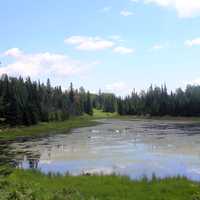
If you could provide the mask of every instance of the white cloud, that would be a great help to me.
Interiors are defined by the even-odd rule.
[[[154,50],[159,50],[164,48],[164,46],[160,44],[156,44],[151,48]]]
[[[120,46],[116,47],[112,50],[116,53],[125,54],[130,54],[135,52],[135,50],[133,49]]]
[[[12,62],[1,67],[0,68],[0,74],[6,73],[13,76],[20,76],[18,75],[26,76],[30,76],[36,78],[42,76],[49,77],[53,75],[53,76],[62,77],[79,74],[87,70],[92,66],[96,64],[97,63],[88,63],[90,64],[83,63],[77,60],[74,60],[63,54],[58,54],[46,52],[47,53],[41,53],[29,54],[24,52],[17,48],[13,48],[8,50],[2,54],[5,57],[12,58]]]
[[[105,13],[110,11],[112,8],[111,6],[106,6],[108,7],[105,7],[101,9],[100,8],[100,12],[101,12]]]
[[[76,49],[84,51],[98,51],[107,49],[111,49],[114,53],[125,54],[135,53],[134,52],[135,50],[131,48],[129,48],[122,46],[118,46],[120,42],[124,42],[123,41],[119,35],[114,35],[107,38],[111,38],[109,39],[104,39],[100,37],[96,37],[80,36],[73,36],[66,38],[64,42],[67,44],[69,44],[74,45]]]
[[[122,39],[121,36],[117,35],[111,35],[109,38],[117,42],[123,42],[126,41]]]
[[[195,78],[197,79],[186,81],[184,81],[183,84],[186,88],[187,85],[200,85],[200,78]]]
[[[11,48],[13,49],[9,49],[5,52],[4,53],[5,56],[10,56],[11,57],[18,58],[22,56],[23,54],[23,53],[20,49],[16,48]]]
[[[112,48],[114,46],[114,42],[109,40],[103,39],[99,37],[95,37],[79,36],[72,36],[70,37],[65,39],[65,43],[67,44],[71,44],[76,46],[76,49],[80,50],[91,51],[95,51],[107,49]]]
[[[194,39],[185,41],[185,45],[190,47],[195,46],[196,46],[200,45],[200,38],[196,38]]]
[[[119,82],[110,83],[112,84],[107,84],[105,87],[106,92],[109,92],[114,93],[118,95],[126,95],[130,93],[131,91],[131,90],[126,83],[122,81],[117,81]]]
[[[172,8],[176,10],[179,17],[183,18],[192,17],[200,15],[200,1],[198,0],[144,0],[145,3],[154,3],[160,6],[165,7]]]
[[[194,85],[200,85],[200,78],[196,79],[192,82]]]
[[[155,51],[159,51],[163,49],[165,49],[173,46],[167,42],[164,43],[157,43],[152,46],[149,50],[151,52]]]
[[[130,0],[130,1],[135,3],[139,2],[139,0]]]
[[[129,11],[125,9],[121,11],[120,14],[121,15],[125,17],[132,16],[133,14],[133,12]]]
[[[197,79],[190,81],[185,82],[185,85],[189,85],[187,84],[194,85],[200,85],[200,78],[197,78]]]

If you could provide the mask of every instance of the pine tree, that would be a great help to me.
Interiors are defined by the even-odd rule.
[[[90,115],[93,115],[93,110],[92,106],[91,97],[89,91],[87,93],[86,108],[85,112]]]

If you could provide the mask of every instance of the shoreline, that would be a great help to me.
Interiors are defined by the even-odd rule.
[[[47,135],[62,133],[64,132],[67,133],[72,129],[74,128],[78,128],[98,125],[100,123],[94,120],[103,119],[115,119],[128,121],[141,120],[151,120],[166,121],[170,121],[188,123],[200,123],[200,117],[175,117],[171,116],[155,117],[135,116],[129,115],[121,116],[116,113],[105,113],[99,110],[94,110],[94,114],[93,116],[85,115],[77,117],[70,118],[70,119],[65,121],[43,122],[36,125],[34,125],[26,127],[25,126],[17,127],[12,128],[0,129],[0,141],[5,141],[14,140],[18,138],[35,137],[39,137]]]

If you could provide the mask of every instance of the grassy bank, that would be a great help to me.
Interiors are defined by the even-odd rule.
[[[91,121],[91,117],[87,116],[80,116],[82,117],[77,117],[67,120],[68,121],[58,122],[40,123],[36,125],[27,127],[23,127],[9,128],[2,130],[1,129],[0,136],[0,140],[9,140],[14,139],[17,137],[36,136],[40,136],[46,134],[65,132],[67,132],[72,128],[74,128],[86,126],[95,125],[95,121]]]
[[[0,140],[10,140],[14,139],[18,137],[25,137],[29,136],[30,137],[41,136],[46,134],[50,134],[66,132],[67,133],[70,129],[74,128],[90,126],[97,124],[98,123],[93,120],[97,119],[106,118],[110,118],[118,115],[115,114],[117,113],[105,113],[99,110],[94,110],[94,114],[93,116],[85,115],[79,117],[75,117],[65,121],[60,122],[56,122],[40,123],[39,124],[27,127],[24,126],[12,128],[0,129]]]
[[[98,123],[93,120],[98,119],[107,118],[125,120],[130,120],[128,121],[135,120],[165,120],[178,121],[195,122],[199,123],[200,121],[200,117],[174,117],[168,116],[160,117],[156,117],[134,116],[120,116],[116,113],[106,113],[99,110],[94,109],[94,114],[93,116],[85,115],[79,117],[75,117],[65,121],[60,122],[56,122],[40,123],[36,125],[27,127],[22,126],[20,127],[1,129],[0,127],[0,140],[10,140],[14,139],[18,137],[32,137],[41,136],[47,134],[52,134],[65,132],[66,134],[70,129],[74,128],[90,126],[97,124]]]
[[[200,200],[200,184],[188,180],[184,178],[170,178],[161,180],[153,179],[151,182],[144,179],[140,181],[132,181],[126,177],[121,177],[113,175],[111,176],[80,176],[76,177],[70,176],[49,176],[42,174],[39,172],[16,170],[13,173],[6,177],[0,179],[0,200],[65,200],[134,200]]]

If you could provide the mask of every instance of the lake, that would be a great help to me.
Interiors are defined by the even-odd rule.
[[[114,173],[122,175],[127,175],[132,178],[138,179],[144,176],[151,178],[153,174],[161,178],[180,175],[185,176],[193,180],[200,180],[200,124],[181,121],[142,120],[127,121],[112,119],[100,120],[101,123],[95,126],[75,129],[66,134],[59,134],[38,138],[26,138],[10,142],[0,142],[0,149],[1,153],[0,162],[11,162],[15,167],[22,168],[36,168],[46,173],[50,172],[57,173],[69,173],[73,175],[98,173],[109,174]]]

